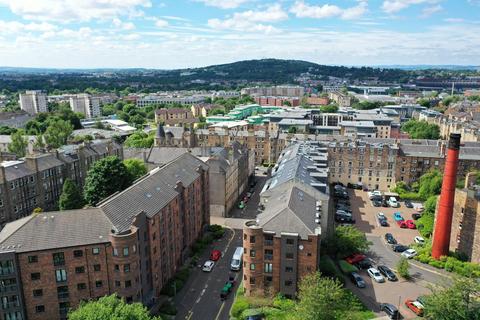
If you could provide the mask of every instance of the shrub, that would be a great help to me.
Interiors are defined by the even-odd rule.
[[[358,268],[350,264],[346,261],[344,260],[340,260],[339,263],[340,268],[343,273],[348,274],[352,272],[354,272],[358,271]]]
[[[218,239],[222,238],[225,232],[222,228],[221,230],[217,230],[214,232],[213,233],[213,237],[216,239]]]
[[[285,298],[283,295],[279,294],[274,299],[272,304],[273,306],[274,307],[284,311],[291,310],[295,307],[295,303],[293,300]]]
[[[400,276],[406,279],[410,279],[411,275],[410,277],[409,269],[410,267],[409,264],[408,259],[404,257],[401,257],[397,264],[397,270]]]
[[[428,263],[430,265],[436,268],[443,269],[445,265],[445,262],[438,260],[431,259]]]
[[[231,316],[235,317],[239,317],[242,313],[244,311],[250,307],[249,303],[247,301],[244,297],[240,297],[239,295],[232,306],[230,313],[231,313]]]
[[[224,228],[220,225],[215,224],[213,225],[209,225],[208,230],[208,231],[213,233],[217,231],[222,230],[223,232]]]

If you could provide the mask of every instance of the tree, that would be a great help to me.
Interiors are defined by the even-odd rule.
[[[79,209],[84,206],[85,202],[83,195],[80,189],[71,179],[67,178],[63,185],[62,193],[59,199],[59,210],[66,210]]]
[[[24,136],[25,134],[24,130],[18,130],[18,131],[12,134],[11,137],[11,142],[8,146],[8,151],[13,153],[17,155],[17,157],[24,157],[26,153],[26,150],[28,146],[28,139]]]
[[[429,139],[438,140],[440,137],[440,133],[439,126],[435,124],[430,124],[425,121],[418,121],[412,119],[405,123],[401,127],[403,131],[409,133],[410,137],[414,139]]]
[[[426,173],[420,177],[419,182],[419,190],[418,192],[422,199],[427,199],[431,196],[440,194],[441,189],[442,185],[443,177],[439,170],[433,170]]]
[[[329,105],[320,107],[320,112],[325,113],[334,113],[338,112],[338,106],[333,104]]]
[[[300,282],[298,295],[299,301],[296,305],[294,319],[305,320],[320,320],[343,319],[351,319],[353,315],[352,312],[361,310],[361,305],[355,297],[343,288],[342,283],[338,280],[326,277],[322,277],[319,272],[315,272],[303,277]]]
[[[289,133],[295,134],[297,131],[297,127],[293,126],[290,126],[288,130],[288,134]]]
[[[449,283],[442,286],[435,287],[431,287],[432,294],[425,297],[424,310],[425,317],[428,319],[443,320],[448,320],[452,319],[459,320],[480,320],[480,283],[476,278],[455,277],[453,280],[453,284]]]
[[[372,243],[369,241],[367,241],[365,234],[355,227],[353,226],[339,226],[335,229],[335,233],[327,239],[326,243],[327,251],[332,255],[336,255],[343,258],[354,253],[367,251]]]
[[[130,185],[131,179],[129,174],[123,162],[117,156],[109,156],[94,163],[87,174],[84,190],[84,197],[87,203],[91,205],[95,205],[103,199],[118,191],[122,191]]]
[[[283,102],[284,107],[285,106],[287,106],[291,107],[292,106],[290,101],[287,100]]]
[[[71,320],[107,320],[111,319],[120,320],[161,320],[161,317],[152,317],[149,313],[146,307],[145,307],[140,303],[136,303],[128,304],[123,300],[119,298],[114,294],[113,295],[101,297],[100,299],[81,303],[77,309],[69,312],[68,317]]]
[[[154,141],[153,135],[155,132],[153,130],[151,134],[146,134],[145,132],[141,131],[137,131],[128,137],[125,141],[124,145],[125,147],[138,148],[149,148],[153,145]]]
[[[410,267],[408,259],[402,256],[398,262],[397,265],[397,269],[400,276],[406,279],[410,279],[411,276],[410,275],[409,269]]]
[[[69,137],[73,131],[73,127],[71,123],[61,119],[59,119],[54,121],[50,124],[45,132],[44,136],[45,140],[47,146],[51,148],[58,148],[61,146],[66,144]]]
[[[131,182],[139,178],[147,173],[148,171],[146,166],[141,160],[133,158],[134,159],[128,159],[123,161],[124,164],[131,178]]]

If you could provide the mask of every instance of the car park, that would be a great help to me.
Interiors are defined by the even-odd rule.
[[[392,249],[394,252],[398,252],[402,253],[410,248],[407,247],[407,246],[399,244],[394,244],[393,246],[392,244]]]
[[[416,226],[413,220],[406,220],[405,222],[409,230],[410,229],[416,229]]]
[[[422,304],[416,300],[407,299],[405,302],[405,305],[418,316],[423,316],[424,311],[424,307],[423,304]]]
[[[392,244],[397,244],[397,241],[396,240],[391,233],[386,233],[385,235],[385,239],[387,243]]]
[[[400,205],[396,198],[394,197],[390,197],[388,200],[388,205],[393,208],[397,208],[401,206]]]
[[[403,221],[404,219],[400,212],[395,212],[394,215],[394,220],[397,221]]]
[[[402,256],[408,259],[411,259],[417,255],[417,254],[416,250],[412,249],[408,249],[401,253]]]
[[[377,267],[378,271],[390,281],[397,281],[398,279],[395,274],[391,269],[384,265],[381,265]]]
[[[353,283],[359,288],[365,288],[366,286],[366,284],[363,278],[356,272],[352,272],[350,275],[350,278],[352,282]]]
[[[211,272],[215,264],[214,261],[210,260],[207,260],[204,264],[202,268],[202,271],[207,272]]]
[[[413,208],[414,207],[412,202],[410,200],[406,200],[404,201],[405,207],[409,208]]]
[[[385,279],[376,268],[375,268],[372,267],[367,270],[367,274],[376,282],[379,283],[381,283],[385,282]]]
[[[218,261],[221,258],[222,254],[220,250],[212,250],[211,254],[210,255],[210,260],[214,261]]]
[[[398,310],[393,304],[387,303],[383,303],[381,304],[380,305],[380,309],[385,312],[390,319],[399,319],[400,317],[400,315]]]
[[[424,245],[425,243],[425,239],[423,237],[419,236],[415,236],[414,238],[414,242],[420,245]]]

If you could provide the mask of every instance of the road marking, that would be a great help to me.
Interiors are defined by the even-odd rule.
[[[222,312],[225,305],[225,300],[221,305],[221,306],[218,312],[216,318],[215,316],[215,320],[218,320],[221,314],[221,312]]]
[[[193,314],[194,313],[190,310],[185,318],[186,320],[190,320]]]
[[[206,288],[205,288],[201,291],[200,296],[203,296],[206,290]]]

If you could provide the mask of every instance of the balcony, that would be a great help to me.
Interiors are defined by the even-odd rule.
[[[265,238],[264,243],[264,245],[267,246],[273,246],[273,239],[271,240],[266,240]]]
[[[68,299],[69,297],[69,292],[61,292],[59,293],[58,294],[58,299],[63,300]]]
[[[4,293],[9,292],[16,291],[17,289],[17,285],[9,285],[7,286],[0,286],[0,292],[6,292]]]

